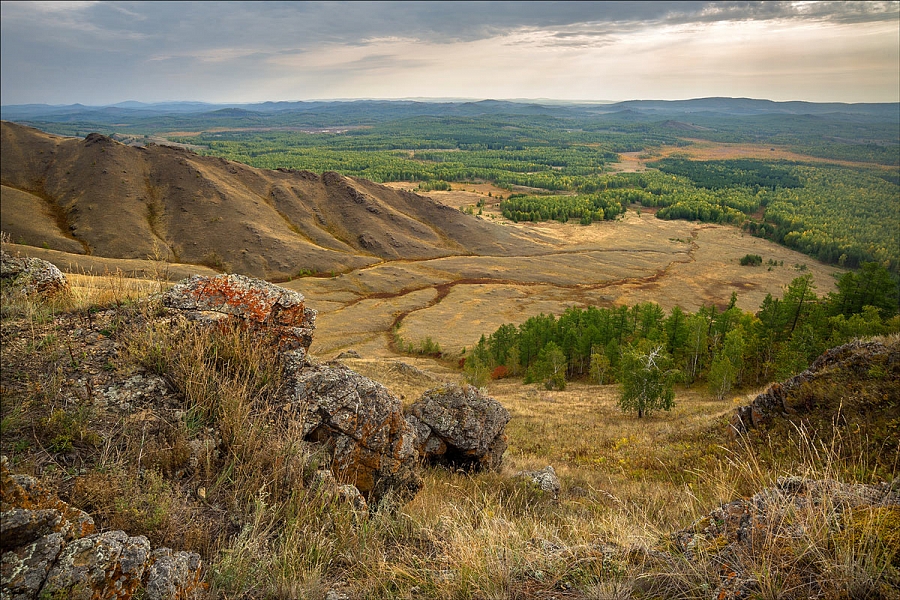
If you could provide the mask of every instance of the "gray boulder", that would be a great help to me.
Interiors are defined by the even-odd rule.
[[[9,286],[13,289],[27,296],[50,296],[69,290],[69,284],[64,274],[53,264],[39,258],[25,258],[15,257],[4,251],[0,251],[0,278],[5,286]]]
[[[507,446],[505,427],[510,418],[509,412],[497,401],[469,385],[461,386],[449,384],[428,390],[418,401],[408,407],[406,419],[416,433],[416,448],[425,461],[450,467],[483,470],[498,469]]]
[[[338,482],[353,485],[373,504],[377,504],[391,491],[400,501],[410,499],[420,489],[422,482],[418,472],[418,456],[415,446],[415,433],[403,417],[401,403],[384,386],[341,365],[319,365],[299,369],[290,374],[286,400],[302,423],[304,439],[327,446],[332,458],[332,470]]]

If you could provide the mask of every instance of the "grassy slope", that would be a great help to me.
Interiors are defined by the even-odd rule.
[[[145,325],[153,306],[128,302],[159,287],[161,282],[79,277],[72,296],[46,304],[3,299],[3,452],[19,470],[34,472],[71,502],[91,511],[102,525],[146,534],[155,542],[201,551],[208,562],[212,593],[230,597],[323,598],[328,589],[341,589],[355,598],[587,598],[707,596],[717,584],[717,570],[703,562],[656,563],[653,551],[667,549],[666,537],[719,503],[760,489],[786,473],[869,482],[871,455],[836,452],[804,436],[789,442],[770,460],[750,447],[730,442],[725,417],[741,399],[720,403],[695,390],[679,390],[675,411],[641,420],[617,412],[615,388],[576,384],[564,392],[540,392],[510,380],[497,382],[488,390],[511,410],[510,446],[502,473],[472,474],[427,470],[425,489],[408,505],[361,515],[310,487],[309,473],[321,459],[312,447],[297,443],[289,427],[266,410],[267,382],[278,374],[263,368],[215,368],[203,358],[212,343],[234,365],[272,365],[266,349],[237,337],[210,339],[205,335]],[[825,534],[796,545],[778,546],[759,558],[757,575],[774,587],[787,569],[797,568],[798,552],[813,552],[835,566],[834,590],[882,576],[854,543]],[[151,376],[154,370],[164,372],[175,391],[125,411],[103,400],[102,385],[84,387],[86,382]],[[540,468],[553,463],[564,485],[558,502],[514,479],[516,470]],[[392,365],[376,363],[369,372],[390,376]],[[852,437],[843,440],[851,450],[860,447]],[[407,381],[409,392],[427,381]],[[609,543],[629,551],[609,554]],[[222,439],[215,452],[207,442]]]

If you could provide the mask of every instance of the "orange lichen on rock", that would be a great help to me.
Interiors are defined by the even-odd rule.
[[[316,311],[305,306],[305,300],[302,294],[253,278],[233,274],[210,277],[194,276],[178,283],[165,294],[163,302],[169,308],[196,313],[213,313],[238,322],[251,329],[274,337],[281,351],[300,349],[305,353],[312,341],[312,333],[315,328]]]

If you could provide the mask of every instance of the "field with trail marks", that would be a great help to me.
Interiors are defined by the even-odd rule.
[[[304,294],[319,312],[319,329],[311,352],[327,357],[352,347],[365,356],[390,356],[394,332],[410,343],[429,337],[438,342],[445,353],[456,354],[505,322],[518,324],[537,314],[558,314],[571,306],[608,306],[654,301],[667,310],[676,305],[691,312],[704,305],[726,306],[733,291],[738,294],[738,307],[754,312],[768,293],[779,296],[783,287],[803,272],[812,272],[819,296],[833,289],[835,268],[766,240],[743,234],[734,227],[655,219],[649,211],[638,213],[632,208],[623,219],[585,226],[552,222],[514,224],[495,216],[495,221],[541,240],[544,252],[527,256],[451,256],[428,260],[386,261],[329,278],[305,277],[281,284]],[[780,266],[741,267],[739,259],[750,252]],[[461,192],[430,192],[438,200],[444,193],[467,194],[474,205],[480,194]]]

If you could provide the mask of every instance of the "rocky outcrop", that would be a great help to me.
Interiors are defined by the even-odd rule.
[[[200,596],[205,588],[201,578],[201,561],[197,554],[173,551],[167,548],[152,550],[146,536],[132,537],[121,531],[94,532],[94,523],[89,515],[68,505],[46,491],[32,477],[11,475],[4,456],[0,469],[0,550],[2,557],[0,595],[7,600],[35,600],[39,598],[106,599],[127,600],[138,597],[153,600],[175,599],[186,600]]]
[[[780,418],[809,413],[823,407],[823,400],[803,391],[817,381],[832,379],[834,374],[840,374],[845,386],[850,380],[862,383],[871,390],[873,384],[887,383],[888,390],[893,389],[893,399],[885,398],[890,402],[900,400],[900,340],[894,339],[860,340],[828,350],[816,359],[808,369],[784,382],[772,384],[748,405],[737,408],[730,422],[735,433],[741,434],[755,428],[765,428]]]
[[[274,337],[279,349],[286,352],[296,351],[304,356],[310,345],[315,325],[316,311],[306,307],[304,295],[261,280],[239,275],[222,275],[213,277],[194,276],[176,284],[163,296],[163,303],[167,307],[210,319],[229,319]]]
[[[286,401],[302,424],[304,439],[327,445],[332,458],[332,471],[339,482],[352,484],[372,503],[377,504],[391,492],[401,501],[410,499],[423,484],[418,472],[418,456],[415,445],[415,433],[404,418],[400,401],[382,385],[341,365],[318,365],[299,369],[290,375]]]
[[[401,501],[410,499],[421,486],[413,431],[405,421],[399,401],[383,386],[340,365],[319,366],[309,365],[305,359],[314,332],[316,312],[306,307],[303,295],[259,280],[237,275],[222,275],[214,277],[192,277],[177,284],[164,295],[163,302],[166,307],[186,313],[188,317],[212,322],[233,321],[257,333],[274,338],[285,366],[285,402],[293,417],[302,423],[304,440],[327,446],[330,455],[332,470],[339,483],[354,487],[338,488],[339,493],[349,498],[360,494],[376,505],[391,492]],[[365,504],[365,499],[352,499],[354,505]]]
[[[497,401],[483,394],[473,386],[444,385],[425,392],[421,398],[407,409],[407,420],[416,433],[416,446],[425,461],[457,468],[480,469],[498,469],[507,446],[505,427],[510,418],[509,412]]]
[[[832,480],[809,480],[799,477],[786,477],[778,480],[776,486],[761,491],[748,499],[739,499],[720,506],[687,528],[672,535],[675,546],[689,561],[712,560],[719,575],[720,587],[712,597],[724,600],[747,598],[760,591],[758,582],[753,578],[754,567],[772,559],[793,545],[805,548],[817,546],[824,526],[827,538],[832,541],[839,540],[844,536],[859,536],[859,515],[870,528],[874,510],[885,513],[874,521],[882,523],[884,531],[870,530],[863,533],[869,536],[893,532],[893,540],[879,540],[878,544],[900,542],[896,527],[900,522],[900,488],[895,484],[881,483],[876,485],[848,484]],[[799,593],[790,597],[817,597],[817,574],[810,570],[806,573],[798,573],[798,580],[790,583]],[[859,597],[885,597],[879,595]]]
[[[51,296],[69,290],[69,284],[63,273],[54,265],[44,260],[36,258],[23,258],[15,257],[4,251],[0,251],[0,279],[4,285],[27,296]]]

